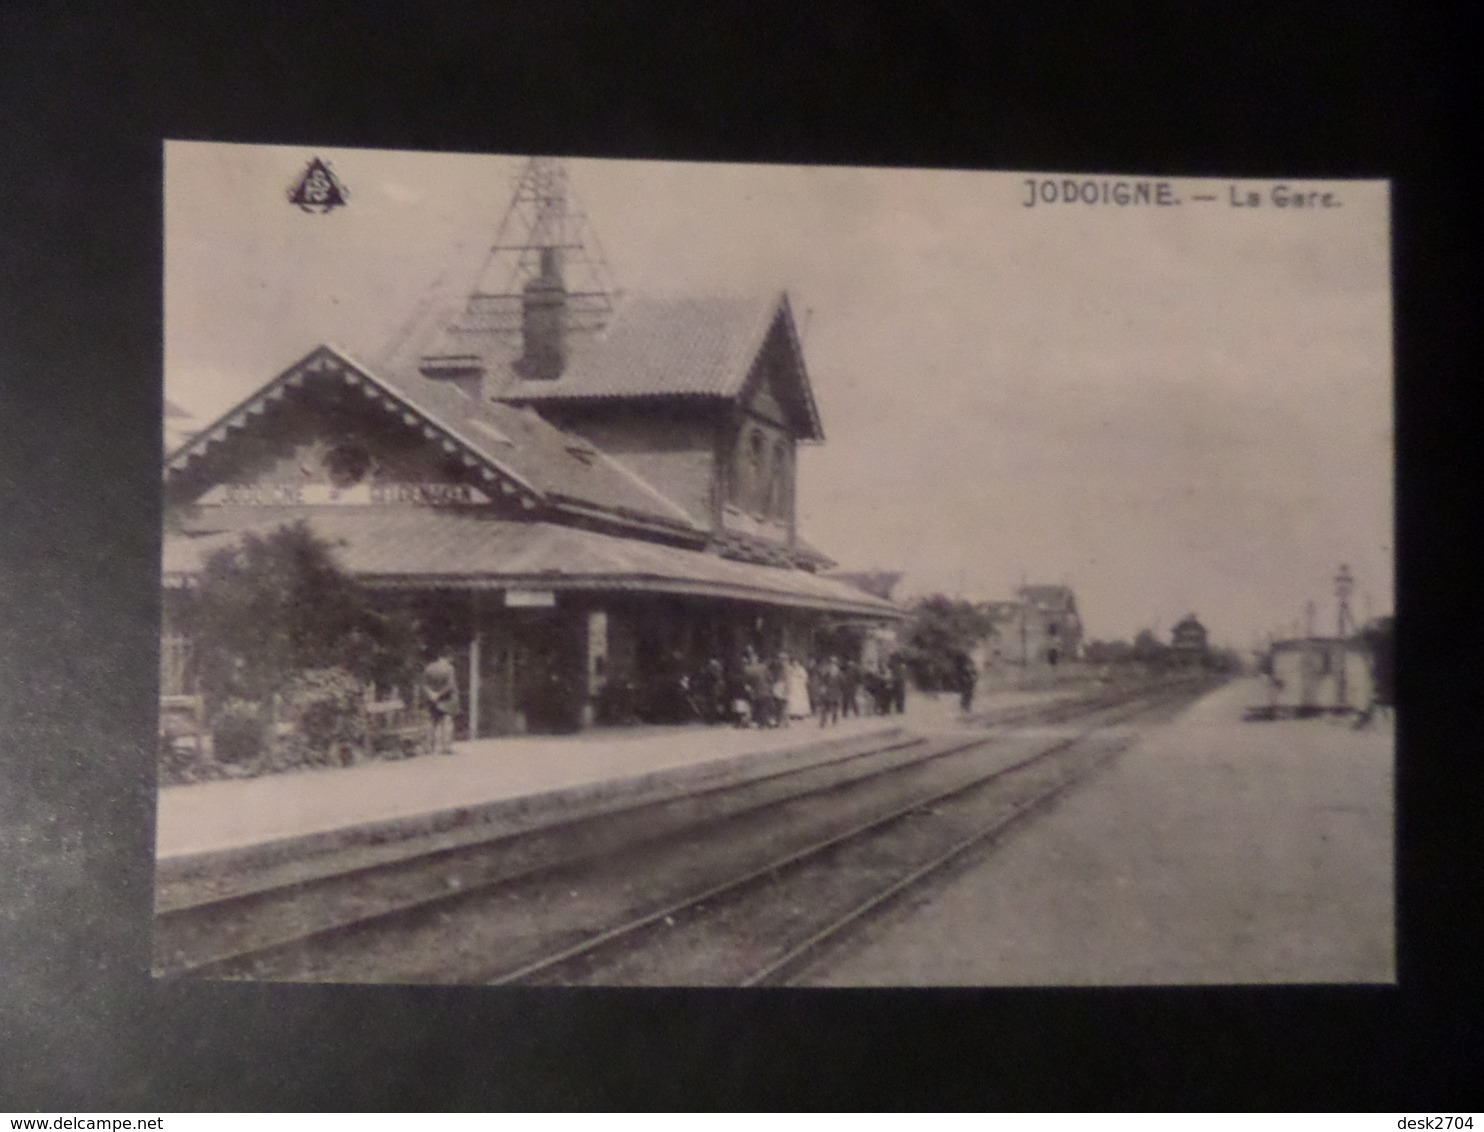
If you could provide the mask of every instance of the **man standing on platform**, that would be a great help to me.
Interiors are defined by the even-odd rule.
[[[905,712],[906,675],[905,668],[905,662],[900,653],[893,652],[888,661],[888,676],[890,692],[890,707],[893,712],[900,714]]]
[[[770,726],[772,693],[772,678],[767,664],[749,647],[745,654],[743,673],[749,710],[749,721],[752,726],[763,728]]]
[[[454,719],[459,709],[459,696],[456,673],[449,652],[446,648],[440,651],[424,670],[422,685],[423,694],[427,704],[432,725],[433,754],[451,754]]]
[[[857,661],[847,656],[840,664],[840,713],[842,718],[860,714],[858,696],[861,680],[861,670]]]
[[[817,670],[814,701],[819,714],[821,727],[838,723],[840,716],[840,667],[835,657],[831,656],[824,659]]]
[[[977,670],[971,657],[967,653],[960,651],[956,657],[956,680],[960,694],[961,711],[965,713],[970,711],[974,696],[977,679]]]

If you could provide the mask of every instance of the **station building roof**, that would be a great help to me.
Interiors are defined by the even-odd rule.
[[[165,538],[162,568],[166,586],[187,586],[215,551],[233,545],[245,532],[264,534],[283,524],[301,520],[333,546],[342,568],[365,584],[389,588],[600,590],[626,592],[655,592],[725,598],[880,618],[900,618],[901,608],[838,581],[803,570],[735,561],[712,553],[590,531],[557,523],[490,518],[453,508],[308,506],[298,507],[209,508]]]
[[[572,332],[565,335],[566,364],[558,377],[548,380],[523,379],[515,370],[521,342],[509,332],[509,312],[482,313],[475,296],[463,312],[444,312],[436,321],[435,337],[416,339],[399,354],[398,366],[407,366],[414,355],[478,358],[485,375],[485,395],[493,400],[536,405],[571,402],[669,398],[735,399],[742,394],[768,341],[777,335],[790,370],[787,394],[802,439],[823,440],[822,422],[807,377],[802,352],[787,295],[781,291],[763,294],[672,297],[637,295],[622,298],[609,323],[598,332]]]
[[[233,436],[251,427],[288,390],[313,382],[340,381],[359,387],[390,414],[411,414],[410,422],[431,432],[429,439],[449,443],[542,505],[596,510],[618,519],[625,518],[702,536],[705,528],[673,501],[623,465],[586,442],[549,424],[534,411],[509,405],[475,401],[449,385],[400,367],[371,370],[337,347],[321,345],[209,427],[167,456],[164,470],[167,483],[209,457],[214,446],[229,443]]]

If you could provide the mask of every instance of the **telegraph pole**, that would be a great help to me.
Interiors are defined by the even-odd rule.
[[[1340,662],[1338,678],[1338,706],[1343,707],[1348,706],[1347,685],[1347,649],[1348,634],[1353,628],[1349,606],[1349,600],[1354,584],[1348,565],[1342,563],[1334,580],[1338,605],[1337,622],[1337,632],[1340,642]]]
[[[1346,637],[1347,632],[1352,632],[1354,628],[1349,606],[1349,599],[1353,590],[1354,580],[1347,565],[1342,564],[1335,579],[1335,590],[1338,601],[1338,612],[1337,627],[1338,635],[1342,638]]]
[[[1020,591],[1017,595],[1019,599],[1020,618],[1021,664],[1023,672],[1028,668],[1028,601],[1025,591],[1027,584],[1027,576],[1023,571],[1021,579]]]

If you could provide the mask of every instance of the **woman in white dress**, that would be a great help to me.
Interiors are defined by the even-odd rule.
[[[795,658],[784,656],[787,685],[787,713],[791,719],[807,719],[810,714],[810,703],[808,687],[808,674],[803,664]]]

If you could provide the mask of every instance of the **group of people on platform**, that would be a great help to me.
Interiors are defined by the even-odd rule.
[[[853,715],[901,713],[905,711],[906,666],[897,655],[871,667],[849,658],[822,655],[807,663],[782,651],[767,657],[749,647],[729,663],[714,655],[693,671],[686,671],[676,656],[649,669],[640,679],[614,689],[623,698],[612,702],[607,722],[622,723],[627,717],[648,722],[699,722],[774,729],[817,717],[823,727]]]
[[[766,659],[749,648],[741,658],[739,678],[727,682],[725,667],[713,660],[706,665],[713,681],[698,690],[706,697],[699,706],[711,708],[700,717],[715,722],[727,721],[743,727],[775,728],[816,717],[821,727],[832,725],[849,716],[882,715],[905,712],[906,671],[900,657],[894,656],[872,668],[848,657],[820,656],[807,665],[783,652]],[[715,679],[719,669],[725,692],[719,705],[715,698]]]

